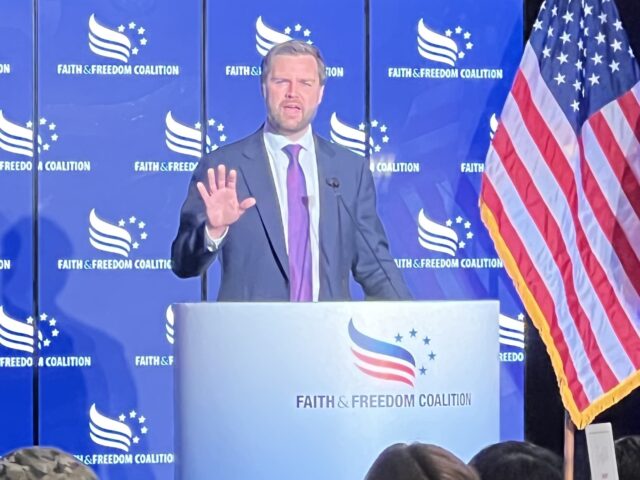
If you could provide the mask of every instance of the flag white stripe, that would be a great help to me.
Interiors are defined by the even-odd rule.
[[[621,108],[617,100],[610,103],[600,110],[610,128],[614,137],[624,156],[630,169],[633,173],[636,181],[640,183],[640,162],[632,160],[640,158],[640,144],[632,128],[629,124]]]
[[[485,173],[485,180],[491,183],[502,204],[505,214],[519,235],[520,240],[532,260],[538,273],[543,272],[540,276],[554,303],[558,326],[567,346],[569,355],[575,368],[577,377],[582,386],[589,401],[593,401],[604,393],[590,366],[589,360],[584,349],[574,321],[569,312],[563,280],[543,238],[523,204],[500,160],[495,150],[491,146],[487,159]]]
[[[626,378],[635,369],[612,328],[608,317],[588,276],[577,246],[575,226],[569,205],[553,175],[525,127],[519,110],[512,95],[509,95],[502,116],[503,126],[508,133],[514,147],[524,166],[531,176],[533,182],[562,234],[567,253],[571,259],[573,283],[580,304],[590,319],[595,338],[606,361],[618,379]],[[578,214],[582,221],[584,232],[595,230],[602,235],[591,210],[584,212],[586,205],[581,185],[577,182],[576,189],[578,196]],[[607,246],[611,249],[610,243],[604,239]],[[590,238],[589,243],[595,243]]]

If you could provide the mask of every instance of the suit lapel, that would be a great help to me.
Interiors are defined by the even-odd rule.
[[[327,179],[340,178],[340,169],[335,157],[335,152],[321,139],[315,136],[316,156],[318,171],[320,210],[319,232],[320,268],[320,289],[319,300],[337,298],[340,292],[334,290],[339,289],[339,278],[333,279],[334,275],[339,274],[339,266],[343,263],[339,246],[339,205],[333,188],[328,184]]]
[[[286,278],[288,278],[289,270],[288,257],[286,251],[282,219],[274,182],[263,138],[263,130],[261,129],[246,140],[247,144],[243,152],[248,161],[241,164],[242,175],[245,180],[249,194],[256,199],[256,208],[270,243]]]

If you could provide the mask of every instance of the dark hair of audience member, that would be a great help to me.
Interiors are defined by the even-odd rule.
[[[622,437],[615,441],[615,451],[618,470],[619,480],[636,480],[640,478],[640,436],[638,435]]]
[[[561,457],[552,451],[528,442],[508,441],[495,444],[485,448],[475,455],[469,463],[479,474],[482,480],[563,480],[563,461]]]
[[[429,444],[415,443],[408,445],[399,443],[386,448],[377,458],[366,475],[365,480],[480,480],[476,473],[456,456],[443,448]]]
[[[28,447],[13,451],[0,458],[0,479],[14,480],[34,480],[38,479],[57,480],[99,480],[91,469],[71,455],[59,449],[47,447]]]

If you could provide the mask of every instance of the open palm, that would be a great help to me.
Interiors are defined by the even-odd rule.
[[[204,203],[207,217],[207,227],[210,235],[215,238],[221,236],[224,232],[226,228],[236,222],[244,213],[248,209],[255,205],[256,201],[252,196],[239,202],[236,189],[237,173],[234,169],[227,174],[225,165],[218,165],[217,172],[212,168],[208,169],[207,173],[208,179],[208,187],[202,182],[197,182],[197,188],[201,196]]]

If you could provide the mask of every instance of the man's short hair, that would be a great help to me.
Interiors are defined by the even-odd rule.
[[[318,68],[320,85],[326,84],[326,66],[322,55],[319,49],[315,46],[299,40],[291,40],[276,45],[270,49],[268,53],[263,57],[261,67],[261,83],[264,85],[271,68],[274,57],[281,55],[287,55],[296,56],[309,55],[315,58]]]
[[[91,469],[71,455],[55,448],[43,447],[29,447],[13,451],[0,459],[0,479],[13,480],[26,480],[46,478],[48,480],[99,480]]]
[[[409,445],[398,443],[387,448],[377,457],[366,476],[364,480],[480,480],[473,469],[468,466],[452,453],[440,447],[430,444],[414,443]]]
[[[514,480],[518,479],[537,480],[563,480],[563,461],[561,457],[553,452],[544,448],[528,442],[512,441],[506,441],[488,446],[475,455],[469,463],[479,473],[482,480]]]
[[[618,468],[619,480],[632,480],[637,479],[640,474],[640,435],[622,437],[615,441],[615,451],[617,464]]]

